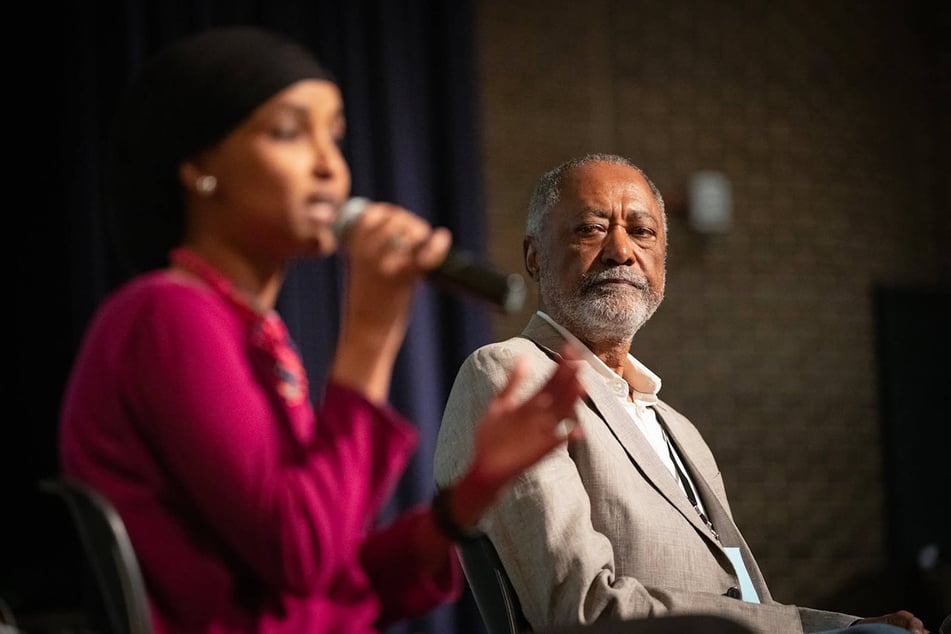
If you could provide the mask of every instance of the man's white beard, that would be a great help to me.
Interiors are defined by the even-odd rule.
[[[552,279],[547,266],[541,265],[539,273],[539,291],[548,314],[558,323],[562,325],[582,340],[604,343],[630,342],[635,334],[650,318],[663,300],[664,289],[651,289],[647,277],[633,273],[624,266],[584,277],[581,283],[574,289],[567,289],[556,279]],[[620,288],[599,286],[596,281],[605,278],[622,278],[632,282],[632,286]]]

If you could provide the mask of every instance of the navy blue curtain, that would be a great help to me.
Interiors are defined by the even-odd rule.
[[[456,246],[481,255],[484,245],[472,5],[464,1],[351,2],[271,0],[219,2],[200,0],[188,3],[139,0],[67,4],[52,15],[34,18],[31,63],[39,90],[31,96],[53,110],[40,127],[51,136],[41,149],[46,186],[38,189],[39,211],[24,214],[24,235],[44,235],[42,259],[26,243],[15,249],[19,298],[32,309],[15,315],[17,330],[31,331],[38,314],[52,316],[57,326],[48,336],[21,346],[14,392],[37,422],[3,435],[22,458],[5,464],[4,498],[24,510],[38,479],[56,473],[56,419],[64,381],[83,332],[98,302],[120,280],[101,218],[101,161],[107,129],[122,90],[147,55],[174,39],[210,25],[255,24],[290,35],[315,51],[335,73],[344,95],[348,132],[344,148],[353,172],[353,194],[403,204],[434,224],[451,228]],[[381,521],[431,497],[433,444],[452,379],[466,354],[489,339],[491,317],[488,306],[439,294],[425,285],[419,293],[407,339],[398,359],[391,395],[393,404],[420,427],[420,446]],[[326,375],[339,327],[340,261],[302,261],[293,267],[278,306],[300,348],[313,384],[319,386]],[[439,609],[420,621],[391,628],[393,632],[482,632],[481,622],[468,590],[458,603]],[[26,548],[8,569],[35,566],[36,552]],[[0,593],[9,578],[0,572]]]

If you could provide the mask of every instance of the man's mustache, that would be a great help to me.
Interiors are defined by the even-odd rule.
[[[593,273],[582,275],[581,291],[586,291],[596,286],[605,282],[623,281],[629,283],[634,287],[642,291],[647,291],[651,288],[647,277],[639,274],[625,267],[617,267]]]

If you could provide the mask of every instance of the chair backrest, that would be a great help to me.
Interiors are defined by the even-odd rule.
[[[470,588],[487,630],[488,634],[523,634],[533,632],[523,613],[517,596],[494,546],[487,536],[480,535],[458,545],[462,566]]]
[[[53,478],[40,482],[41,489],[60,498],[68,508],[83,551],[83,560],[95,585],[96,607],[90,608],[95,613],[88,616],[103,634],[153,634],[153,629],[145,587],[136,556],[122,520],[109,500],[88,485],[67,478]]]

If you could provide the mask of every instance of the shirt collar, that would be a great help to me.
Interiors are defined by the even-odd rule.
[[[569,331],[541,310],[537,310],[536,314],[554,328],[568,341],[574,344],[576,348],[580,350],[583,358],[596,370],[610,390],[625,400],[630,390],[634,400],[650,404],[657,402],[662,383],[660,378],[631,354],[627,353],[627,362],[623,370],[623,377],[619,376],[593,353],[588,347]]]

